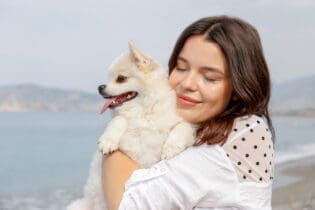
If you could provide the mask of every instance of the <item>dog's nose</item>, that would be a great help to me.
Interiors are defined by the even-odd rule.
[[[100,85],[98,88],[99,94],[101,94],[102,96],[103,92],[103,91],[106,87],[106,85]]]

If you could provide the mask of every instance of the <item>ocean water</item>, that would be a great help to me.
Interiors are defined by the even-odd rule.
[[[99,137],[102,133],[108,121],[109,116],[90,113],[0,113],[0,210],[37,210],[41,209],[60,210],[71,200],[82,195],[82,189],[88,174],[89,164],[93,154],[96,150],[96,143]]]
[[[82,188],[87,178],[89,166],[92,156],[96,149],[96,143],[99,137],[102,133],[109,119],[109,115],[100,115],[96,113],[0,113],[0,210],[38,210],[42,209],[51,210],[59,210],[64,209],[64,206],[72,200],[82,195]],[[291,117],[274,117],[273,120],[277,135],[275,147],[276,149],[276,163],[281,164],[293,160],[309,156],[315,155],[315,118]]]

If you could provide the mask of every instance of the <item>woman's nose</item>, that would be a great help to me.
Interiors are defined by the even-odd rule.
[[[197,78],[198,80],[196,73],[195,73],[192,71],[190,71],[184,78],[181,83],[182,87],[187,90],[192,91],[196,91],[197,89]]]

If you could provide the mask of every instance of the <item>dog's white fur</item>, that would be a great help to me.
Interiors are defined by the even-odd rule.
[[[159,64],[149,57],[138,50],[133,43],[129,43],[130,48],[130,52],[124,54],[115,61],[112,66],[112,80],[106,85],[106,93],[112,95],[118,95],[130,91],[135,91],[139,94],[133,99],[124,103],[120,106],[114,108],[114,114],[105,131],[99,140],[99,149],[103,154],[107,154],[118,149],[124,152],[135,161],[143,168],[148,167],[162,159],[168,159],[179,153],[189,146],[193,144],[195,137],[195,131],[194,126],[186,122],[176,114],[176,97],[174,91],[168,86],[168,77],[167,73]],[[84,190],[84,198],[73,202],[66,210],[102,210],[106,209],[106,205],[104,201],[104,196],[102,192],[101,173],[101,153],[97,152],[91,164],[89,177]],[[127,77],[126,82],[118,83],[116,80],[119,74]]]

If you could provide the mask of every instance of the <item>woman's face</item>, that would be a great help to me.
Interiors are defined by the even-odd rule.
[[[177,109],[179,114],[187,121],[193,123],[200,123],[214,117],[224,111],[231,98],[232,92],[232,87],[225,57],[219,46],[216,43],[206,40],[203,35],[195,35],[187,39],[177,59],[177,64],[170,75],[169,82],[171,86],[175,91],[177,96]]]

